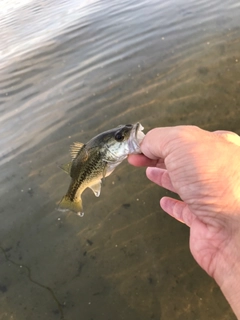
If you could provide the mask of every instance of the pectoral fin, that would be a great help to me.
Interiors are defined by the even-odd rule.
[[[110,175],[114,170],[121,162],[122,161],[113,161],[115,162],[111,161],[113,162],[106,162],[105,169],[104,167],[103,174],[103,178],[104,178]]]
[[[89,186],[89,187],[94,193],[96,197],[99,197],[100,196],[101,188],[101,179],[100,181],[93,185]]]

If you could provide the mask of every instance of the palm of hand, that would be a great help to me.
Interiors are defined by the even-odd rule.
[[[214,218],[207,219],[207,223],[204,219],[194,218],[190,227],[190,249],[194,258],[201,267],[211,276],[215,278],[215,273],[217,269],[217,266],[222,264],[222,258],[223,260],[222,252],[225,252],[227,245],[231,242],[230,235],[224,229],[220,224],[214,226]]]
[[[188,144],[175,140],[176,147],[172,146],[172,151],[165,159],[164,165],[161,159],[156,164],[156,168],[147,168],[147,175],[152,181],[176,193],[181,197],[182,201],[166,197],[162,198],[160,202],[162,208],[167,212],[178,220],[183,222],[190,227],[190,248],[194,257],[201,267],[209,274],[214,277],[218,265],[221,264],[226,257],[226,253],[231,255],[235,248],[231,248],[231,244],[237,242],[231,241],[233,237],[238,236],[231,222],[237,207],[240,207],[233,198],[233,193],[237,194],[236,189],[240,179],[239,174],[234,171],[234,168],[239,166],[233,164],[232,168],[226,168],[226,163],[230,163],[231,153],[231,146],[235,151],[235,146],[226,142],[221,140],[214,143],[209,143],[209,149],[206,145],[203,149],[195,144],[189,145],[191,139],[187,138]],[[185,152],[189,154],[190,150],[194,156],[189,155],[187,158],[183,156]],[[225,152],[225,156],[218,157],[218,154]],[[220,212],[224,209],[226,211],[224,215]],[[177,146],[181,145],[181,149]],[[213,144],[215,148],[213,152]]]
[[[233,310],[240,320],[240,287],[239,283],[240,275],[240,174],[239,166],[240,152],[240,136],[230,132],[219,132],[211,133],[196,127],[184,126],[168,128],[155,128],[147,133],[141,145],[142,155],[133,155],[129,157],[129,162],[136,166],[148,166],[146,173],[150,180],[163,187],[178,194],[182,201],[164,196],[160,201],[161,208],[178,220],[183,222],[190,227],[190,249],[197,262],[209,275],[213,276],[231,305]]]
[[[185,192],[182,194],[173,187],[174,183],[172,183],[166,170],[155,168],[147,168],[147,174],[149,179],[161,186],[179,194],[184,201],[180,201],[172,198],[166,197],[162,198],[160,202],[162,209],[168,213],[176,219],[184,223],[190,227],[190,249],[194,257],[201,267],[209,274],[214,277],[215,267],[222,261],[221,252],[225,252],[225,248],[230,242],[230,237],[233,232],[228,232],[230,227],[227,223],[225,224],[221,216],[217,218],[213,207],[211,211],[203,209],[209,207],[207,206],[208,198],[204,201],[204,196],[200,199],[192,197],[191,193],[184,186]],[[195,188],[191,187],[193,193]]]

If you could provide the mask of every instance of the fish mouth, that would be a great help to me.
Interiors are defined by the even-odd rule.
[[[142,131],[144,130],[144,128],[139,122],[133,125],[133,130],[135,130],[135,139],[138,141],[139,145],[142,141],[145,135]]]
[[[130,134],[129,145],[130,153],[134,153],[136,154],[141,153],[140,145],[142,141],[145,136],[146,135],[142,132],[144,128],[139,122],[135,124],[134,124]]]

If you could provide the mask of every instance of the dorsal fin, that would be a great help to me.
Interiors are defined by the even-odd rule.
[[[74,142],[73,145],[70,146],[70,152],[72,159],[75,159],[77,155],[80,150],[84,145],[83,143],[78,142]]]

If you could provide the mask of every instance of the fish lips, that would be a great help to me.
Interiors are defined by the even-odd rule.
[[[142,132],[144,129],[144,128],[139,122],[135,124],[134,123],[132,130],[130,134],[130,137],[128,141],[129,149],[129,154],[137,154],[141,153],[140,145],[142,141],[145,136],[146,135]]]

